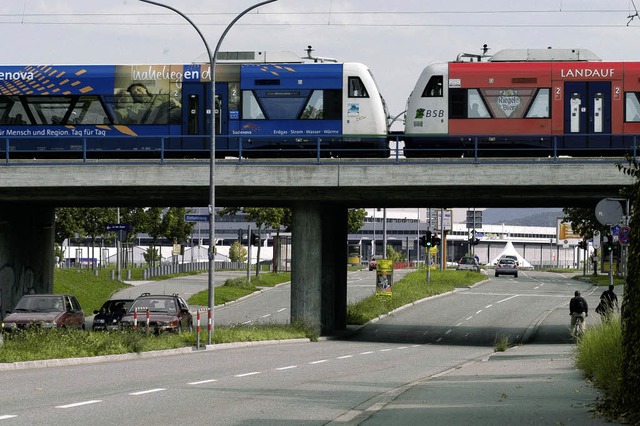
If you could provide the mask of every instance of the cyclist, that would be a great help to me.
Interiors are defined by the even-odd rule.
[[[577,334],[580,335],[583,333],[585,325],[586,318],[588,315],[588,305],[585,299],[581,297],[580,292],[576,290],[573,297],[570,302],[571,328],[573,334],[577,323],[578,327]]]

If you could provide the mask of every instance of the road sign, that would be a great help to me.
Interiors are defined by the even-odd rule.
[[[199,215],[192,214],[188,215],[185,215],[184,218],[185,222],[208,222],[209,218],[209,215]]]
[[[130,231],[132,225],[128,224],[107,224],[106,226],[106,230],[109,231]]]
[[[628,244],[630,239],[631,233],[630,227],[626,226],[622,226],[619,230],[618,235],[618,239],[620,243],[620,244],[624,245]]]

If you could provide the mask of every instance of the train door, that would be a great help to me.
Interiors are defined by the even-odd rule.
[[[185,82],[182,89],[183,103],[183,135],[182,150],[208,151],[210,143],[211,113],[211,88],[209,83],[193,83]],[[226,83],[216,83],[215,121],[216,149],[226,149],[226,136],[228,132],[228,116],[226,109],[228,95]]]
[[[565,82],[565,109],[564,120],[565,146],[573,148],[608,148],[611,144],[611,82]]]

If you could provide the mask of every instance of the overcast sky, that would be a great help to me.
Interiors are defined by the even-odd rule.
[[[316,55],[335,58],[345,62],[361,62],[371,67],[392,115],[400,114],[422,68],[430,63],[453,60],[460,52],[479,53],[485,42],[493,53],[505,48],[587,48],[605,60],[640,60],[640,18],[627,18],[636,13],[632,0],[547,0],[525,1],[503,0],[453,0],[449,2],[418,0],[279,0],[245,16],[233,27],[222,44],[222,50],[288,50],[304,56],[307,45],[312,45]],[[4,64],[113,64],[190,63],[203,55],[204,47],[196,32],[180,17],[165,9],[132,0],[0,0],[0,36]],[[240,12],[259,1],[237,0],[174,0],[166,2],[190,16],[204,34],[213,50],[227,24]]]

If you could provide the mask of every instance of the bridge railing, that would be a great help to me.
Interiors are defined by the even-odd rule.
[[[350,141],[347,145],[341,145],[342,135],[336,135],[307,138],[303,141],[291,136],[277,136],[283,145],[267,145],[274,137],[217,135],[216,152],[226,157],[225,163],[242,163],[250,160],[253,165],[257,161],[269,159],[271,164],[275,164],[274,159],[286,164],[293,158],[299,164],[306,159],[309,164],[321,164],[330,158],[339,158],[342,163],[354,162],[363,163],[404,163],[408,161],[447,162],[493,163],[497,161],[532,162],[595,161],[610,162],[619,161],[626,156],[636,160],[640,135],[589,134],[551,135],[526,135],[526,139],[515,141],[512,136],[500,135],[487,136],[469,135],[448,135],[445,140],[434,143],[419,143],[406,148],[403,134],[389,135],[387,148],[373,149],[371,143],[358,147],[359,142]],[[77,137],[15,136],[0,138],[0,165],[25,164],[29,161],[38,160],[35,164],[55,160],[55,164],[79,163],[90,164],[112,160],[128,160],[142,163],[161,164],[178,161],[199,161],[209,158],[209,137],[205,135],[190,136],[180,135],[142,136],[123,136]],[[226,144],[233,139],[232,147]]]

